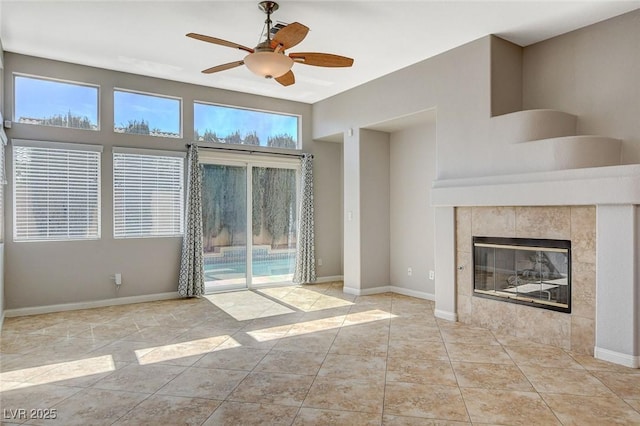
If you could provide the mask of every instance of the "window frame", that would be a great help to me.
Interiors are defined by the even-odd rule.
[[[102,160],[103,145],[57,142],[36,140],[12,139],[12,146],[12,217],[13,221],[12,232],[13,242],[18,243],[43,242],[62,242],[93,241],[100,240],[102,236]],[[16,189],[16,147],[37,148],[41,148],[55,150],[60,150],[89,152],[93,152],[97,153],[96,193],[96,234],[88,237],[80,238],[33,238],[17,239],[18,213],[16,201],[17,194]]]
[[[256,145],[258,146],[239,144],[220,144],[222,145],[243,148],[249,148],[253,149],[257,148],[266,149],[273,149],[282,150],[299,153],[302,152],[302,115],[294,113],[285,113],[285,112],[254,108],[219,103],[194,99],[193,102],[193,120],[194,134],[195,132],[195,105],[198,104],[238,110],[270,114],[297,118],[297,135],[296,148],[289,148],[271,147],[264,145]],[[212,142],[194,140],[195,143],[211,144]]]
[[[58,78],[18,72],[14,72],[12,75],[12,119],[14,123],[47,128],[56,128],[87,131],[98,132],[101,130],[101,85],[92,83],[81,82],[72,80]],[[91,128],[90,129],[74,127],[55,126],[53,125],[28,123],[19,123],[16,114],[16,102],[17,98],[16,93],[16,78],[18,77],[53,82],[93,88],[97,89],[96,102],[96,119],[97,121],[95,129]]]
[[[8,140],[5,132],[3,126],[0,126],[0,244],[4,243],[6,231],[5,230],[5,204],[7,180],[6,171],[6,161],[7,155],[6,148]],[[0,111],[0,123],[3,123],[2,113]]]
[[[159,138],[172,139],[182,139],[184,134],[184,116],[183,109],[184,101],[182,97],[161,94],[119,87],[114,87],[112,91],[113,95],[113,126],[112,130],[114,134],[147,136]],[[117,132],[115,131],[116,123],[115,117],[116,113],[116,104],[115,100],[116,92],[120,92],[167,99],[173,100],[177,100],[179,104],[178,118],[179,120],[179,129],[178,136],[173,137],[157,135],[142,135],[137,133]]]
[[[135,148],[114,146],[112,149],[112,223],[113,227],[112,236],[114,240],[144,239],[149,238],[172,238],[183,237],[185,232],[185,214],[186,178],[186,152],[182,151],[175,151]],[[181,211],[179,215],[180,221],[180,233],[175,234],[145,235],[116,235],[117,226],[116,199],[116,184],[115,169],[116,165],[115,154],[122,154],[163,157],[169,157],[180,158],[182,166],[180,196],[180,207]]]

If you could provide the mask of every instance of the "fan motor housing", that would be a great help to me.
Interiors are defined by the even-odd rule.
[[[263,11],[264,13],[269,14],[279,9],[279,7],[278,3],[271,1],[263,1],[259,3],[258,4],[259,9]]]

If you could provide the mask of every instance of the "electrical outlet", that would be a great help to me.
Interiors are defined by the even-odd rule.
[[[122,284],[122,277],[121,273],[116,273],[114,276],[114,280],[116,285],[119,286]]]
[[[432,270],[430,270],[429,273],[429,280],[434,280],[435,278],[435,272]]]
[[[323,266],[323,262],[322,258],[318,258],[317,262],[318,266]]]
[[[407,274],[408,276],[412,276],[412,268],[410,267],[408,267]]]

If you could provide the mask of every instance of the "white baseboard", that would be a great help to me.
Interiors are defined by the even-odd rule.
[[[390,286],[390,291],[399,294],[428,300],[435,301],[435,295],[431,293],[428,293],[396,286]]]
[[[124,297],[83,302],[61,304],[11,309],[5,309],[4,316],[9,317],[13,317],[42,314],[56,312],[68,311],[101,307],[129,304],[163,300],[175,299],[180,298],[178,292],[169,292],[165,293],[161,293],[145,295]]]
[[[434,312],[434,317],[450,321],[457,322],[458,318],[457,313],[453,312],[445,311],[437,309],[435,309]]]
[[[391,285],[387,286],[381,286],[372,288],[360,289],[349,287],[343,287],[343,292],[349,294],[358,296],[362,296],[385,293],[390,292],[413,297],[435,301],[435,295],[430,293],[413,290]]]
[[[594,349],[594,358],[610,362],[632,368],[640,368],[640,356],[635,356],[621,353],[602,348],[596,346]]]
[[[343,286],[343,293],[353,295],[359,295],[360,290],[354,288]]]
[[[349,287],[343,287],[343,292],[349,294],[359,296],[364,296],[385,293],[391,291],[391,286],[379,286],[379,287],[360,289]]]

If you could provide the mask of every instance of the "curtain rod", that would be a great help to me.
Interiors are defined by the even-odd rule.
[[[198,148],[205,149],[218,150],[227,151],[231,151],[249,154],[261,154],[266,155],[287,156],[301,158],[308,154],[311,158],[315,157],[312,154],[303,153],[305,154],[282,153],[269,151],[262,151],[248,150],[236,148],[232,148],[213,146],[203,146],[196,144]],[[184,144],[187,148],[194,144]]]

